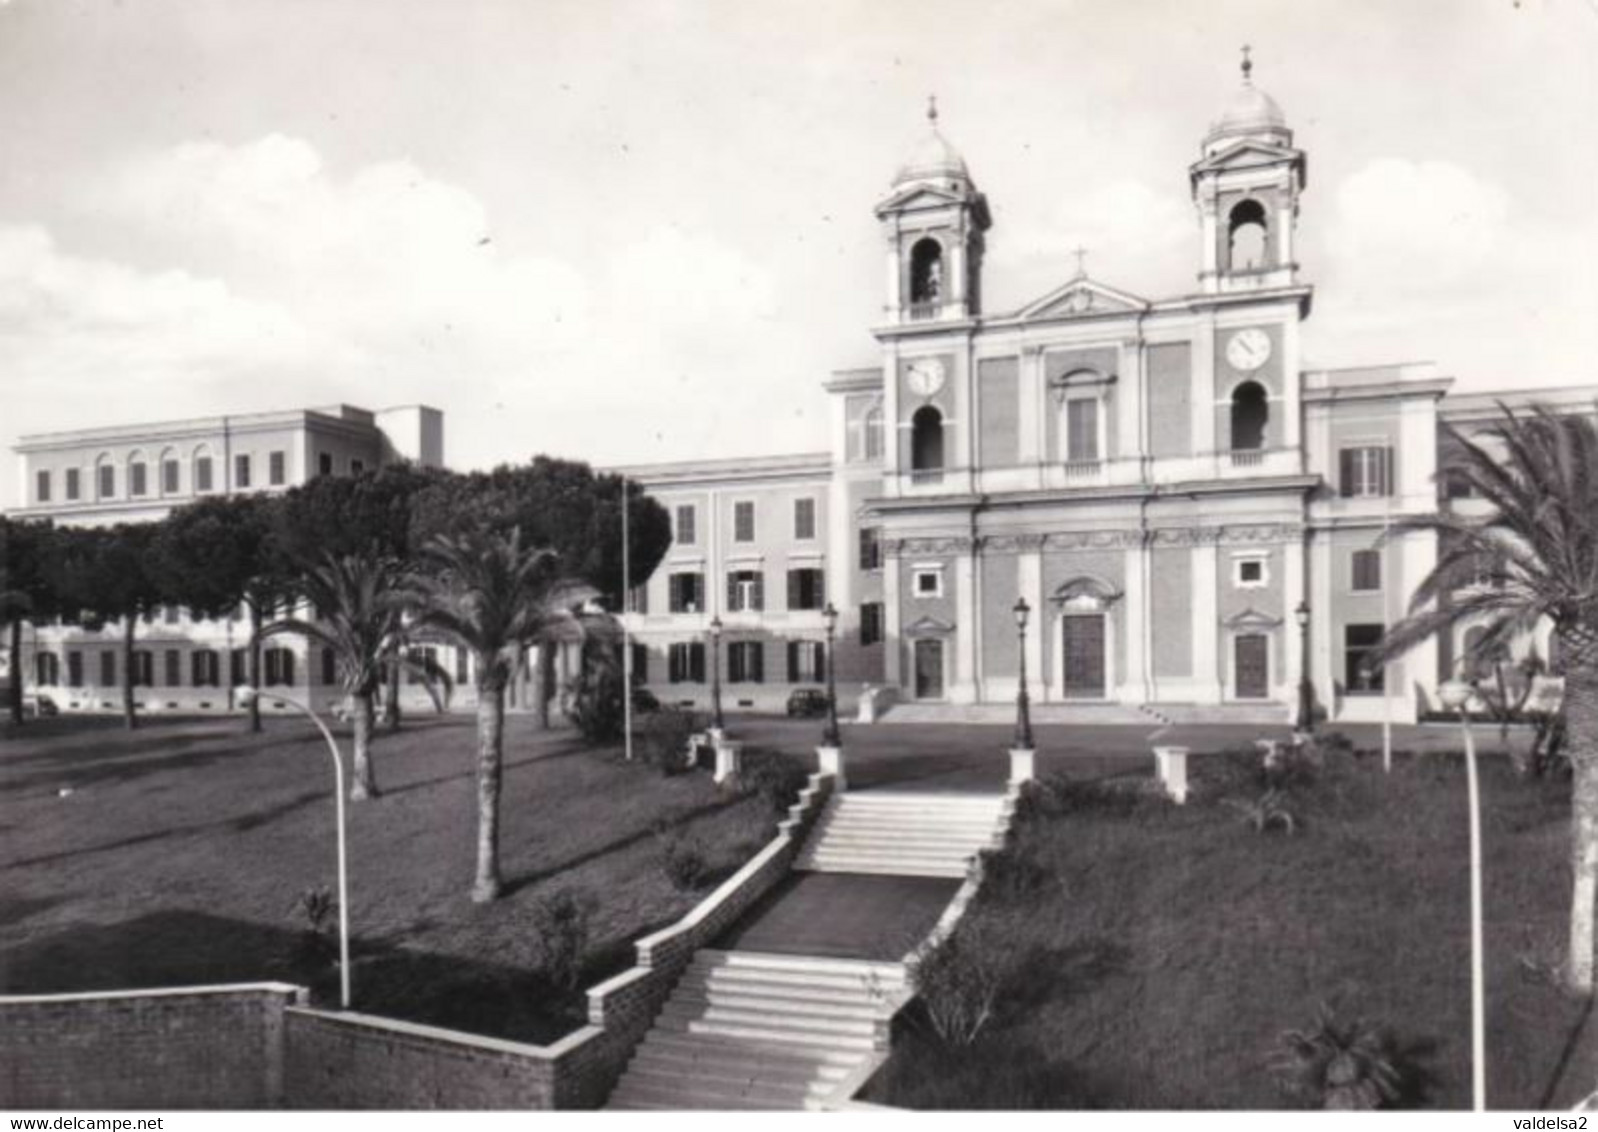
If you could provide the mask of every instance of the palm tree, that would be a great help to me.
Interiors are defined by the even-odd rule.
[[[507,534],[482,529],[451,537],[440,535],[422,547],[420,564],[406,589],[417,615],[417,626],[440,633],[473,654],[476,663],[479,814],[476,871],[472,897],[479,903],[497,899],[501,889],[499,862],[499,804],[502,782],[505,693],[527,647],[548,641],[556,627],[575,621],[569,610],[579,591],[558,576],[558,557],[552,550],[524,547],[519,526]]]
[[[1438,561],[1414,594],[1408,615],[1388,633],[1379,652],[1387,659],[1461,623],[1482,626],[1467,660],[1489,657],[1545,620],[1550,622],[1563,659],[1566,682],[1562,708],[1574,777],[1572,835],[1573,892],[1567,977],[1573,989],[1586,995],[1594,990],[1595,900],[1598,896],[1598,417],[1562,413],[1541,405],[1519,414],[1500,403],[1501,420],[1482,434],[1483,444],[1445,426],[1455,452],[1446,459],[1441,473],[1488,505],[1480,516],[1450,511],[1400,524],[1398,529],[1433,530],[1440,538]],[[1480,576],[1482,565],[1488,566],[1486,581],[1460,588],[1461,576]]]
[[[300,583],[315,612],[315,619],[282,618],[262,628],[261,638],[283,633],[295,633],[333,650],[342,689],[351,704],[354,739],[354,761],[349,797],[359,801],[379,794],[369,753],[375,720],[375,696],[387,664],[394,662],[403,633],[402,568],[396,560],[369,552],[342,556],[325,555],[320,563],[306,568]]]

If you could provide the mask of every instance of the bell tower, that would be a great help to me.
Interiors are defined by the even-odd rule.
[[[981,271],[985,232],[992,224],[984,195],[976,189],[963,159],[939,131],[936,101],[932,98],[927,111],[929,129],[909,159],[896,172],[891,193],[874,208],[886,240],[888,268],[886,308],[890,323],[965,319],[981,313]]]
[[[1247,46],[1243,47],[1242,84],[1221,116],[1212,124],[1203,141],[1200,160],[1190,167],[1190,181],[1202,231],[1201,290],[1206,293],[1235,293],[1296,284],[1298,267],[1294,241],[1299,197],[1306,185],[1307,162],[1304,152],[1293,145],[1293,135],[1277,102],[1252,83],[1253,64]]]

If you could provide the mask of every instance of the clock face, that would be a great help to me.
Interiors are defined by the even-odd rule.
[[[907,370],[907,381],[912,391],[921,396],[928,397],[938,392],[944,384],[945,374],[943,363],[936,359],[929,359],[912,363]]]
[[[1229,363],[1238,371],[1251,372],[1262,366],[1271,357],[1272,347],[1270,336],[1263,330],[1258,328],[1248,328],[1234,333],[1226,346],[1226,356]]]

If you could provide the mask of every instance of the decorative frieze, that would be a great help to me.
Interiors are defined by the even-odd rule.
[[[1023,553],[1045,550],[1107,550],[1135,548],[1145,545],[1164,547],[1189,547],[1223,545],[1251,545],[1302,542],[1305,529],[1296,523],[1164,527],[1150,530],[1134,529],[1082,530],[989,535],[978,540],[983,552],[1000,554]],[[915,544],[915,553],[955,553],[970,550],[971,539],[901,540],[904,544]]]
[[[882,540],[881,547],[886,557],[895,558],[914,555],[927,556],[944,556],[970,553],[976,545],[975,540],[967,536],[945,536],[941,537],[916,537]]]

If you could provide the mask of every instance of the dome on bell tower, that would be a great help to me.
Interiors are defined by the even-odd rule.
[[[1291,145],[1292,135],[1280,106],[1271,96],[1253,84],[1251,74],[1253,67],[1248,47],[1244,46],[1241,69],[1243,81],[1223,112],[1211,125],[1204,139],[1204,151],[1208,153],[1236,139],[1252,136],[1278,144]]]
[[[893,185],[897,187],[916,182],[961,182],[970,186],[971,180],[968,168],[962,156],[942,134],[938,127],[938,115],[935,97],[930,99],[927,114],[929,127],[907,159],[900,166],[894,176]]]

